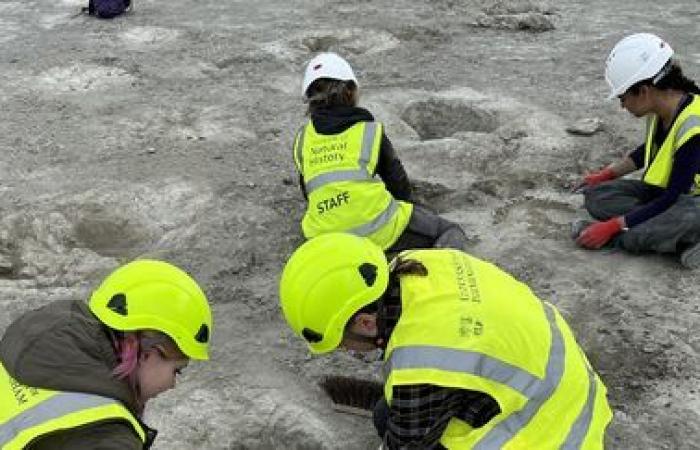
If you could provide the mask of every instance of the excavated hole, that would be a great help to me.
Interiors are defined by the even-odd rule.
[[[314,53],[319,52],[327,51],[338,45],[338,39],[334,36],[314,36],[302,39],[302,43],[309,51]]]
[[[100,255],[111,257],[127,256],[140,252],[152,243],[153,238],[143,224],[139,223],[133,218],[121,217],[104,210],[102,206],[93,205],[93,207],[83,208],[78,212],[74,225],[75,238],[80,246],[90,249]]]
[[[432,210],[436,212],[444,212],[444,199],[455,191],[441,184],[417,179],[412,179],[412,195],[414,203],[415,203]]]
[[[412,182],[413,193],[412,194],[414,203],[439,214],[446,213],[458,209],[467,209],[481,203],[475,192],[470,190],[457,190],[451,189],[441,184],[418,179],[414,179]]]
[[[438,139],[448,137],[460,132],[480,132],[489,133],[494,131],[498,126],[498,119],[495,113],[477,106],[469,104],[459,100],[449,99],[429,99],[409,103],[401,115],[402,119],[416,131],[422,140]]]
[[[333,51],[348,55],[354,55],[371,54],[376,53],[394,48],[399,44],[399,40],[394,36],[388,32],[372,30],[348,29],[340,29],[342,30],[323,31],[317,32],[301,38],[301,45],[307,49],[311,53],[315,53],[327,51]]]

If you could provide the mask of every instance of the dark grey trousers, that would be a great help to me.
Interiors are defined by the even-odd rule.
[[[423,207],[418,205],[414,205],[412,214],[405,230],[395,243],[385,251],[389,255],[393,255],[408,249],[440,247],[438,248],[451,248],[458,249],[463,251],[467,249],[467,238],[461,227],[457,224],[445,219]]]
[[[619,235],[615,240],[615,245],[635,253],[647,252],[668,253],[680,253],[686,248],[700,242],[700,196],[681,195],[673,206],[664,212],[638,225]],[[618,216],[626,214],[651,200],[656,189],[638,180],[618,179],[589,188],[585,192],[585,207],[593,218],[603,221]]]

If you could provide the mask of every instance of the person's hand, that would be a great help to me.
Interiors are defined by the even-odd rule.
[[[604,245],[617,234],[623,230],[624,226],[623,217],[616,217],[607,221],[601,222],[596,222],[584,229],[580,234],[576,240],[577,244],[583,247],[591,249],[598,249]]]
[[[617,176],[613,170],[609,166],[598,171],[586,173],[583,178],[583,181],[578,184],[573,190],[575,192],[580,192],[583,188],[590,187],[597,185],[603,182],[611,180],[617,178]]]
[[[588,186],[594,186],[603,182],[614,179],[616,178],[616,174],[609,166],[601,170],[587,173],[584,177],[584,182]]]

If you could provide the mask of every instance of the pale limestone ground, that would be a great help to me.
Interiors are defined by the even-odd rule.
[[[190,368],[177,388],[149,405],[148,421],[161,430],[158,449],[373,449],[379,444],[367,420],[334,414],[316,384],[322,374],[353,372],[376,378],[377,368],[344,355],[313,359],[283,325],[277,308],[277,279],[284,260],[301,241],[298,226],[303,207],[291,159],[291,138],[303,118],[298,81],[305,61],[317,50],[338,50],[355,65],[362,87],[362,102],[384,123],[416,187],[417,198],[464,226],[472,240],[472,252],[507,269],[561,309],[607,385],[616,417],[610,428],[608,449],[700,449],[700,394],[698,390],[700,299],[697,274],[682,270],[673,258],[581,251],[568,240],[568,222],[583,215],[580,197],[566,190],[583,170],[600,166],[640,143],[642,124],[607,102],[601,68],[608,49],[623,35],[637,31],[657,32],[671,41],[689,75],[700,78],[696,20],[700,6],[695,0],[682,0],[663,6],[649,0],[610,2],[394,0],[343,2],[227,1],[137,0],[135,13],[109,22],[74,16],[80,0],[0,2],[0,257],[1,329],[24,310],[60,298],[85,298],[100,278],[119,263],[143,254],[170,259],[194,273],[205,287],[214,306],[216,324],[212,362]],[[588,137],[568,134],[566,128],[583,120],[600,121],[602,130]]]

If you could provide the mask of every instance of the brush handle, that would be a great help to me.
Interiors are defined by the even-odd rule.
[[[332,405],[332,409],[338,412],[347,414],[351,414],[363,417],[372,418],[373,416],[373,411],[351,406],[340,404],[335,403]]]

